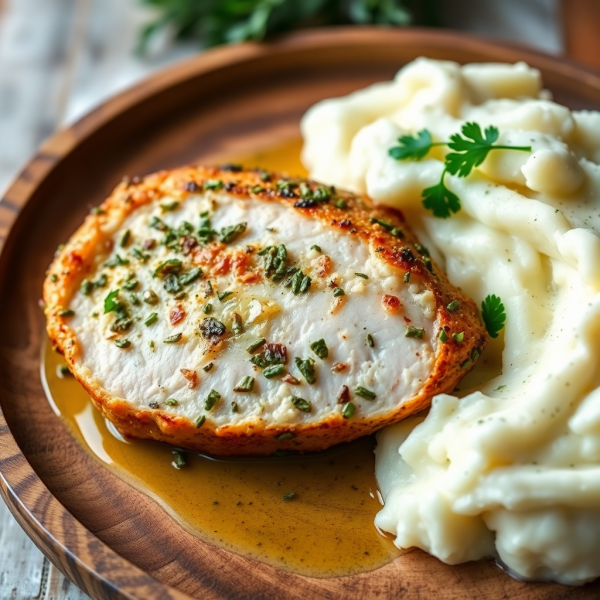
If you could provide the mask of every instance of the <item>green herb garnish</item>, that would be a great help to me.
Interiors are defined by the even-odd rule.
[[[224,183],[220,180],[214,179],[209,179],[204,182],[203,186],[204,190],[218,190],[222,188]]]
[[[250,376],[245,376],[234,388],[234,392],[250,392],[253,390],[255,379]]]
[[[127,246],[130,240],[131,236],[131,232],[128,228],[123,234],[120,241],[120,246],[123,248]]]
[[[213,311],[212,310],[213,307],[211,303],[207,303],[202,309],[205,314],[209,314]]]
[[[151,313],[145,320],[144,323],[146,326],[150,326],[158,320],[158,313],[154,312],[155,313]]]
[[[447,342],[448,338],[448,337],[444,329],[441,329],[438,339],[443,343]]]
[[[388,154],[397,160],[422,160],[433,146],[447,146],[454,152],[449,152],[444,159],[444,168],[439,183],[422,191],[422,205],[433,212],[434,216],[441,218],[446,218],[459,211],[461,207],[459,198],[445,186],[444,179],[446,173],[460,177],[467,177],[474,168],[482,164],[488,155],[490,151],[499,149],[531,152],[531,146],[511,146],[495,144],[499,136],[499,130],[494,126],[487,127],[483,133],[479,124],[473,122],[469,122],[462,125],[461,133],[450,135],[450,142],[432,142],[431,134],[426,130],[421,130],[414,136],[406,135],[398,138],[399,145],[389,149]]]
[[[459,308],[460,304],[457,300],[454,300],[448,304],[446,308],[447,308],[448,311],[453,312],[457,310]]]
[[[307,413],[311,411],[312,407],[310,402],[300,397],[292,396],[291,401],[294,407],[302,412],[306,412]]]
[[[114,343],[118,348],[125,349],[131,346],[131,342],[127,339],[121,338],[117,339],[115,339]]]
[[[373,336],[369,333],[366,337],[368,346],[372,348],[376,345],[375,344]]]
[[[366,274],[358,272],[355,272],[355,276],[362,278],[366,280],[370,278],[366,275]]]
[[[233,241],[245,232],[247,227],[247,223],[245,222],[239,224],[222,228],[219,235],[221,243],[229,243]]]
[[[280,434],[274,439],[281,440],[293,439],[297,436],[292,432],[285,432]]]
[[[250,354],[252,354],[262,347],[266,342],[266,338],[262,338],[257,340],[248,346],[246,349]]]
[[[340,287],[336,287],[333,291],[333,296],[336,297],[343,296],[345,295],[345,291],[341,288]]]
[[[212,369],[214,365],[214,363],[212,362],[208,362],[203,368],[202,366],[203,371],[208,372],[210,372]]]
[[[172,398],[168,398],[165,402],[166,405],[172,407],[178,406],[179,402],[176,399]]]
[[[304,359],[297,357],[295,359],[295,363],[297,367],[308,383],[311,384],[315,383],[316,379],[315,374],[315,369],[314,364],[315,362],[312,358]]]
[[[162,203],[160,204],[160,208],[162,212],[170,212],[176,210],[179,206],[179,201],[175,200],[174,201]]]
[[[355,406],[352,402],[348,402],[343,405],[342,414],[342,415],[345,419],[349,419],[354,415],[356,408],[355,410]]]
[[[182,268],[182,261],[178,259],[169,259],[169,260],[162,262],[155,270],[153,274],[154,277],[164,277],[169,274],[179,273]]]
[[[200,415],[195,422],[195,427],[198,428],[202,427],[206,420],[206,416],[204,415]]]
[[[212,388],[205,400],[205,410],[210,411],[216,404],[221,398],[221,394]]]
[[[163,343],[167,343],[170,344],[179,342],[181,339],[183,334],[181,332],[170,336],[163,340]]]
[[[285,366],[282,364],[277,364],[269,366],[264,368],[263,373],[264,376],[269,379],[285,374],[286,370]]]
[[[173,464],[175,468],[179,469],[183,468],[186,464],[186,458],[182,451],[174,451],[174,459]]]
[[[220,302],[222,302],[235,292],[229,291],[225,291],[217,294],[217,297]]]
[[[328,357],[328,349],[326,343],[324,339],[321,339],[317,341],[310,344],[310,347],[315,353],[319,358],[324,359]]]
[[[488,333],[492,338],[496,338],[504,326],[506,318],[505,308],[500,298],[493,294],[487,296],[482,303],[481,307],[482,313],[482,317]]]
[[[423,328],[419,328],[412,326],[407,326],[405,329],[405,337],[422,339],[424,336],[425,332]]]
[[[104,312],[105,314],[118,309],[121,304],[117,299],[119,293],[119,289],[110,292],[106,297],[104,301]]]
[[[376,398],[376,394],[373,392],[361,386],[357,386],[354,391],[355,395],[356,395],[370,401],[372,401]]]
[[[293,499],[296,495],[296,493],[294,492],[290,492],[285,494],[281,498],[286,501]]]
[[[320,253],[322,252],[322,251],[321,247],[315,244],[310,247],[310,250],[314,250]]]

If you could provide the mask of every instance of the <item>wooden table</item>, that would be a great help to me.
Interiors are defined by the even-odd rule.
[[[138,58],[133,52],[139,27],[150,16],[137,0],[0,0],[0,193],[4,190],[42,140],[62,125],[78,118],[99,102],[168,63],[197,51],[197,44],[178,45],[145,59]],[[66,579],[43,555],[29,539],[0,500],[0,600],[79,600],[88,597]]]
[[[6,187],[41,141],[63,124],[73,121],[105,98],[130,85],[154,70],[198,50],[194,43],[174,46],[145,59],[137,58],[133,52],[138,28],[149,16],[148,11],[140,6],[139,0],[0,0],[0,192]],[[32,543],[11,516],[4,504],[0,500],[0,599],[23,600],[76,600],[88,597],[66,580]],[[471,6],[468,29],[482,30]],[[560,50],[546,43],[546,49]],[[555,0],[537,0],[546,4]]]

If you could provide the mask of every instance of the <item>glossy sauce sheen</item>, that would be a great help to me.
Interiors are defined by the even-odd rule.
[[[65,361],[47,345],[43,368],[49,398],[54,408],[83,443],[116,474],[153,497],[188,530],[204,540],[262,561],[300,573],[319,577],[336,576],[372,570],[392,560],[399,552],[389,539],[378,533],[373,523],[375,515],[381,507],[374,472],[374,437],[368,437],[319,454],[305,456],[216,460],[186,452],[186,465],[180,469],[174,468],[174,450],[167,445],[143,441],[125,442],[112,434],[104,419],[94,407],[84,389],[71,377],[59,377],[57,370]],[[301,175],[306,174],[299,161],[300,141],[295,140],[252,156],[235,158],[233,162]]]

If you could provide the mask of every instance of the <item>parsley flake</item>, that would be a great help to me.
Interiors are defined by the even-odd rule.
[[[482,317],[487,331],[490,337],[494,338],[498,337],[499,332],[503,329],[506,318],[505,308],[500,298],[493,294],[487,296],[482,303],[481,307],[482,311]]]

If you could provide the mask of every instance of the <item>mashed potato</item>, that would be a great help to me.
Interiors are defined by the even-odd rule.
[[[437,396],[428,415],[406,421],[380,432],[376,471],[386,505],[376,517],[377,526],[395,535],[398,547],[418,546],[450,564],[496,555],[517,576],[576,584],[600,577],[600,237],[600,112],[572,111],[551,101],[543,89],[539,72],[525,65],[477,64],[462,66],[454,63],[419,59],[403,68],[392,82],[382,83],[344,98],[321,101],[303,118],[304,160],[314,178],[367,193],[377,202],[400,208],[447,272],[451,281],[480,303],[489,293],[501,296],[507,312],[506,328],[489,346],[480,365],[461,385],[460,397]],[[446,174],[445,183],[461,200],[462,210],[447,220],[437,219],[421,205],[421,191],[439,181],[443,168],[444,149],[437,147],[421,162],[396,161],[387,155],[399,136],[427,128],[435,140],[446,140],[467,121],[499,127],[501,144],[532,146],[532,152],[495,151],[464,180]]]

